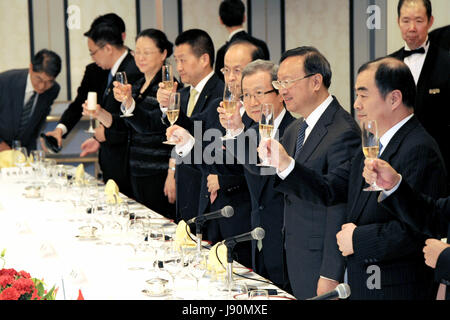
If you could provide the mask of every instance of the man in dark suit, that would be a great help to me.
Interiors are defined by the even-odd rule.
[[[175,46],[174,55],[177,71],[180,76],[182,82],[191,84],[180,90],[180,112],[177,124],[193,132],[196,120],[202,126],[208,111],[212,108],[217,108],[214,104],[215,99],[223,95],[224,84],[215,74],[213,70],[214,60],[214,46],[211,38],[205,31],[197,29],[190,29],[180,34],[175,41]],[[197,197],[192,197],[192,192],[200,191],[202,175],[200,171],[193,166],[187,164],[179,163],[172,167],[175,172],[176,186],[176,213],[177,221],[182,220],[186,221],[193,217],[197,216],[199,205]],[[170,91],[164,89],[163,84],[160,84],[160,89],[158,90],[157,97],[165,117],[164,109],[168,104]],[[172,90],[176,90],[176,86]]]
[[[215,69],[216,75],[224,81],[222,70],[224,66],[224,58],[228,47],[233,41],[242,40],[252,43],[263,51],[264,55],[263,60],[270,60],[270,54],[267,45],[264,41],[253,37],[246,32],[243,27],[245,20],[245,4],[240,0],[225,0],[220,4],[219,11],[220,23],[223,24],[229,33],[228,41],[217,51]]]
[[[285,52],[281,58],[278,73],[278,81],[274,81],[274,88],[279,89],[288,110],[304,117],[293,122],[285,131],[281,139],[283,146],[296,161],[320,174],[326,174],[351,158],[360,143],[360,135],[358,126],[352,118],[340,105],[336,98],[332,97],[328,90],[331,83],[331,69],[327,60],[317,49],[310,47],[301,47]],[[301,300],[332,290],[342,281],[344,273],[343,260],[338,250],[334,237],[342,222],[343,206],[326,207],[320,204],[312,204],[298,197],[282,183],[278,185],[275,180],[275,190],[284,194],[284,240],[286,252],[286,263],[290,282],[295,296]]]
[[[379,198],[380,203],[391,211],[391,212],[415,231],[424,235],[428,238],[423,249],[425,256],[425,263],[435,270],[435,281],[441,283],[442,289],[447,291],[445,299],[450,300],[450,244],[449,244],[437,239],[447,236],[447,242],[450,240],[450,197],[439,199],[435,201],[427,196],[416,193],[388,163],[380,159],[376,159],[372,161],[366,159],[363,175],[367,183],[377,182],[375,183],[384,189],[383,195]]]
[[[440,46],[436,40],[428,36],[428,30],[432,27],[434,20],[432,13],[432,8],[430,0],[400,0],[398,4],[398,24],[406,46],[390,55],[403,61],[410,67],[417,86],[417,92],[414,112],[418,119],[424,127],[437,142],[444,159],[448,171],[450,167],[450,145],[446,139],[450,130],[450,114],[448,106],[450,98],[450,52]]]
[[[7,71],[0,74],[0,151],[11,149],[13,140],[20,140],[22,147],[26,147],[28,151],[36,149],[36,142],[41,129],[46,121],[46,117],[50,113],[53,102],[59,94],[60,87],[55,80],[61,69],[61,59],[57,54],[49,50],[43,49],[36,54],[33,58],[28,69],[19,69]]]
[[[73,128],[80,120],[82,116],[82,105],[87,99],[88,92],[92,91],[97,93],[97,97],[101,97],[105,91],[105,87],[107,82],[110,71],[109,69],[102,69],[95,61],[86,66],[83,78],[77,90],[77,95],[73,101],[69,105],[62,115],[55,129],[46,133],[47,136],[52,136],[57,139],[58,145],[62,148],[62,141],[63,137],[66,138]],[[123,42],[125,41],[126,35],[126,30],[124,21],[120,17],[113,13],[109,13],[98,17],[92,22],[91,27],[92,28],[101,23],[109,23],[117,26],[122,35]],[[46,150],[45,144],[41,143],[44,150]]]
[[[117,72],[126,72],[128,82],[132,84],[143,76],[136,67],[135,62],[130,50],[123,45],[123,34],[121,26],[107,21],[103,21],[96,24],[95,20],[90,29],[84,34],[88,39],[88,47],[90,54],[97,65],[104,70],[109,70],[108,77],[104,83],[97,98],[98,103],[106,110],[112,114],[121,114],[120,107],[120,103],[114,98],[112,81]],[[117,126],[113,128],[106,128],[100,124],[96,129],[93,137],[86,140],[81,146],[82,151],[81,156],[94,152],[99,150],[99,162],[103,175],[103,181],[106,182],[110,179],[114,180],[123,194],[132,197],[132,190],[128,170],[128,129],[124,123],[123,126]],[[61,122],[68,118],[69,127],[73,126],[75,115],[79,121],[80,114],[72,109],[68,111],[67,118],[63,116]],[[78,111],[82,112],[82,108]]]
[[[352,299],[434,299],[437,288],[432,283],[433,275],[430,269],[424,266],[422,252],[423,237],[407,227],[387,210],[377,203],[378,192],[364,192],[365,183],[362,175],[364,164],[364,155],[360,148],[352,159],[324,176],[293,160],[276,141],[271,140],[260,145],[260,154],[263,158],[269,153],[273,164],[280,171],[279,175],[285,179],[279,184],[300,198],[314,203],[330,205],[346,202],[346,222],[336,236],[339,249],[347,259],[348,281],[352,291]],[[376,120],[380,139],[380,158],[390,162],[415,189],[434,197],[445,196],[447,178],[444,164],[436,142],[424,129],[413,113],[415,97],[415,85],[413,77],[407,65],[395,58],[385,58],[366,63],[359,69],[355,87],[357,95],[355,106],[359,121]]]

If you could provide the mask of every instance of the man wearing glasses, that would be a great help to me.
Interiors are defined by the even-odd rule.
[[[360,145],[360,132],[358,126],[350,114],[343,109],[335,97],[331,96],[328,90],[330,86],[332,73],[327,59],[314,47],[299,47],[286,52],[281,56],[277,82],[273,80],[273,85],[284,99],[287,110],[303,117],[293,122],[286,130],[281,139],[282,145],[290,156],[298,162],[320,174],[326,174],[350,159]],[[289,185],[276,181],[275,189],[284,194],[284,238],[288,275],[295,296],[299,299],[309,298],[332,290],[343,280],[344,270],[344,262],[336,244],[336,235],[343,223],[343,213],[346,208],[342,205],[331,207],[302,200],[293,193]]]
[[[12,141],[17,140],[21,141],[21,146],[26,147],[27,151],[35,150],[38,136],[40,131],[46,120],[47,115],[50,113],[53,102],[59,94],[60,86],[54,81],[61,69],[61,59],[57,54],[49,50],[43,49],[34,56],[28,69],[10,70],[0,74],[0,151],[11,149]]]

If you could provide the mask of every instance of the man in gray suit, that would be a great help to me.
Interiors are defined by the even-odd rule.
[[[17,140],[21,141],[21,145],[27,148],[28,151],[36,149],[36,144],[39,133],[46,120],[47,115],[50,113],[53,102],[59,94],[60,87],[55,80],[61,69],[61,59],[57,54],[49,50],[43,49],[34,56],[28,69],[17,69],[6,71],[0,74],[0,151],[11,149],[12,141]]]

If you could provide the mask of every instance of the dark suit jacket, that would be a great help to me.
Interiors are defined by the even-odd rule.
[[[263,174],[252,164],[249,152],[257,153],[256,148],[258,144],[257,142],[253,144],[250,140],[247,144],[243,143],[247,154],[246,159],[242,159],[238,156],[239,152],[235,147],[234,154],[240,163],[244,164],[244,173],[250,194],[251,202],[251,228],[262,227],[265,231],[265,236],[262,242],[262,256],[256,257],[260,255],[256,241],[252,241],[252,261],[253,269],[259,274],[261,269],[267,273],[266,277],[280,287],[285,288],[288,284],[289,280],[285,271],[284,246],[282,231],[284,223],[284,194],[275,190],[273,186],[275,178],[275,174]],[[285,131],[295,119],[287,110],[278,128],[278,137],[283,137]],[[254,136],[258,137],[258,123],[252,125],[247,129],[255,131]],[[240,135],[238,139],[244,138]]]
[[[337,247],[335,235],[344,223],[344,205],[328,207],[322,204],[314,204],[296,196],[288,181],[283,181],[276,176],[275,190],[284,193],[284,233],[287,268],[292,289],[297,299],[304,299],[316,296],[319,277],[323,276],[340,282],[343,278],[344,270],[344,261]],[[341,106],[335,97],[312,130],[296,159],[296,163],[312,170],[321,176],[328,173],[350,159],[360,145],[360,134],[359,127],[351,116]],[[299,119],[292,123],[282,136],[282,144],[290,156],[294,157],[299,128],[304,119]],[[301,183],[297,181],[295,188]]]
[[[381,205],[387,208],[394,215],[404,222],[416,232],[423,234],[428,238],[438,238],[447,237],[447,242],[450,242],[450,197],[440,199],[436,201],[429,197],[415,193],[405,181],[402,181],[398,189],[391,195],[382,201]],[[438,259],[435,271],[435,280],[447,285],[446,298],[450,301],[450,248],[442,252]]]
[[[220,70],[224,67],[224,58],[229,45],[231,43],[238,40],[244,40],[249,42],[262,49],[264,56],[264,60],[270,60],[270,55],[269,50],[266,43],[259,39],[250,36],[246,31],[242,31],[237,33],[228,41],[224,45],[218,49],[216,56],[215,63],[215,72],[218,77],[222,80],[224,80],[224,76]]]
[[[215,109],[219,106],[216,103],[216,98],[222,97],[224,86],[223,82],[214,74],[208,81],[199,96],[190,119],[187,116],[187,109],[190,93],[190,86],[184,88],[180,90],[180,114],[176,124],[188,130],[194,135],[194,122],[196,121],[200,125],[199,129],[203,128],[208,109]],[[202,175],[198,168],[189,164],[181,163],[177,163],[175,176],[177,185],[176,191],[177,221],[182,220],[186,221],[198,215],[199,207],[198,198],[192,196],[192,192],[200,191]],[[204,132],[200,129],[200,133]]]
[[[447,140],[450,130],[450,111],[449,107],[450,95],[450,52],[440,47],[430,39],[430,45],[417,85],[417,93],[414,113],[424,127],[436,141],[444,158],[447,170],[450,170],[450,145]],[[390,55],[403,61],[403,48]]]
[[[37,139],[42,128],[46,121],[46,118],[50,112],[52,104],[58,95],[60,90],[59,84],[55,82],[53,86],[42,94],[39,95],[29,122],[29,126],[20,135],[18,131],[20,126],[21,117],[24,104],[25,91],[27,82],[28,69],[16,69],[4,72],[0,74],[0,142],[4,140],[10,147],[13,140],[20,140],[23,147],[26,147],[28,151],[36,149],[36,145]]]
[[[448,26],[441,27],[432,31],[429,33],[429,37],[430,41],[435,43],[439,46],[446,50],[448,53],[450,49],[450,25],[446,25]]]
[[[311,202],[332,205],[338,203],[346,203],[347,207],[346,223],[354,223],[357,227],[353,234],[353,242],[354,254],[347,257],[348,280],[352,291],[351,299],[433,299],[436,295],[436,287],[433,283],[433,271],[423,263],[422,249],[425,238],[412,230],[377,202],[378,193],[361,191],[366,185],[362,175],[364,164],[364,155],[360,149],[351,161],[344,164],[326,176],[322,176],[304,166],[296,165],[293,171],[284,181],[297,196]],[[444,196],[446,192],[446,174],[441,154],[434,139],[425,130],[414,116],[398,130],[382,153],[381,158],[391,164],[415,190],[420,191],[435,198]],[[379,268],[379,273],[374,274],[369,267],[374,265]],[[367,284],[380,284],[380,288],[370,289]],[[379,282],[374,280],[373,276],[378,277]]]

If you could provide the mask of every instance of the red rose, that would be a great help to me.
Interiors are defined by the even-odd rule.
[[[21,295],[25,294],[26,293],[32,293],[34,286],[33,280],[24,278],[19,278],[19,279],[15,281],[12,287],[16,289],[19,293]]]
[[[6,288],[6,287],[14,282],[14,276],[8,275],[1,275],[0,278],[0,289],[2,288]]]
[[[20,297],[19,291],[18,293],[17,290],[12,287],[8,287],[10,288],[7,288],[0,293],[0,300],[18,300]]]

